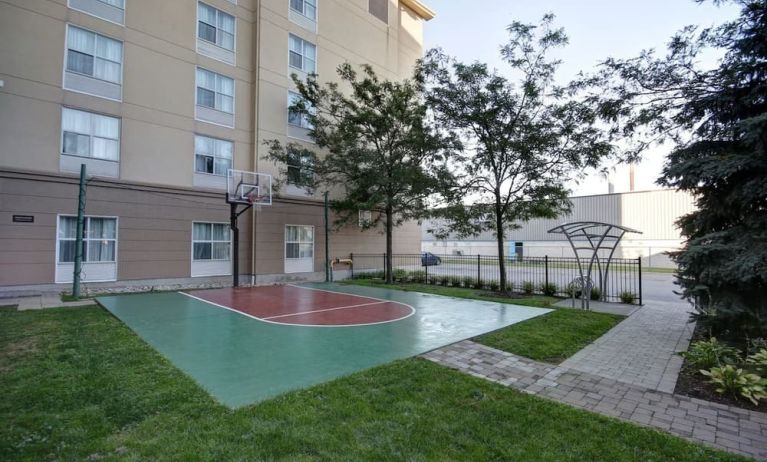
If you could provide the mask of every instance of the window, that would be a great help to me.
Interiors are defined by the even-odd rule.
[[[231,167],[233,154],[233,143],[229,141],[197,135],[195,138],[195,172],[224,176]]]
[[[85,217],[84,226],[83,253],[83,262],[116,262],[116,249],[117,227],[115,218]],[[76,243],[77,218],[73,216],[60,216],[58,230],[58,263],[71,263],[75,261]]]
[[[234,114],[234,80],[228,77],[201,68],[197,68],[197,80],[196,103],[199,106],[206,107],[230,114]]]
[[[369,13],[384,22],[388,24],[388,4],[389,0],[368,0],[369,6]]]
[[[64,154],[113,161],[119,161],[120,124],[119,119],[103,115],[67,108],[62,108],[62,153]]]
[[[201,2],[198,2],[198,38],[214,44],[227,50],[234,50],[235,24],[235,17]]]
[[[96,0],[99,1],[105,4],[124,10],[124,0]]]
[[[230,234],[229,225],[222,223],[193,223],[193,260],[230,260],[230,243],[231,239]]]
[[[312,226],[302,226],[288,225],[286,228],[285,240],[286,244],[286,259],[312,259],[314,247],[313,233],[314,229]]]
[[[300,38],[290,33],[289,38],[289,65],[292,67],[307,73],[312,73],[316,72],[316,49],[315,45]]]
[[[295,11],[312,20],[316,20],[316,0],[289,0],[290,5],[290,9]]]
[[[358,226],[361,228],[368,226],[372,223],[372,212],[369,210],[358,210]]]
[[[313,158],[309,152],[302,150],[295,150],[291,149],[288,151],[287,172],[287,180],[289,184],[301,186],[309,185],[313,180]]]
[[[292,109],[295,105],[302,101],[300,94],[288,90],[288,123],[291,125],[307,129],[312,129],[313,127],[309,120],[309,116]],[[307,110],[312,113],[314,112],[314,107],[307,103]]]
[[[121,84],[122,74],[122,42],[70,25],[68,28],[67,39],[66,71],[117,84]]]

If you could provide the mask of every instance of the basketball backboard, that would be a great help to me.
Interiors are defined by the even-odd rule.
[[[272,205],[272,179],[271,175],[248,171],[229,169],[227,177],[227,202],[254,205]]]

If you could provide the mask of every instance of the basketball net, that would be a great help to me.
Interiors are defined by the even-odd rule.
[[[249,202],[256,212],[260,212],[261,211],[261,207],[263,196],[260,195],[256,193],[252,193],[247,196]]]

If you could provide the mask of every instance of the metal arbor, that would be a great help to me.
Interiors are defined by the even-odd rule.
[[[592,221],[577,221],[579,222],[566,223],[550,229],[547,233],[558,234],[564,234],[574,251],[578,265],[580,277],[576,279],[581,288],[581,309],[588,309],[591,289],[593,285],[592,272],[596,263],[599,279],[600,294],[606,294],[606,286],[609,269],[616,247],[626,233],[635,233],[642,234],[642,232],[634,229],[618,225]],[[599,254],[601,250],[608,254],[602,269],[603,262]],[[585,273],[584,268],[585,263],[588,263]]]

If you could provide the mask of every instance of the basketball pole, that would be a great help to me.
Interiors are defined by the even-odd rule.
[[[243,209],[239,211],[237,210],[238,206],[238,202],[229,201],[229,196],[227,193],[227,200],[230,204],[230,228],[232,231],[232,257],[233,287],[239,287],[239,236],[238,217],[251,208],[253,204],[249,204]]]
[[[330,282],[332,279],[332,275],[330,266],[329,243],[330,234],[329,233],[329,229],[328,198],[328,191],[324,191],[324,216],[325,238],[325,282]]]
[[[72,294],[73,298],[79,299],[80,295],[80,287],[83,255],[84,213],[86,194],[86,164],[81,164],[79,184],[78,204],[76,238],[76,243],[74,267]]]

